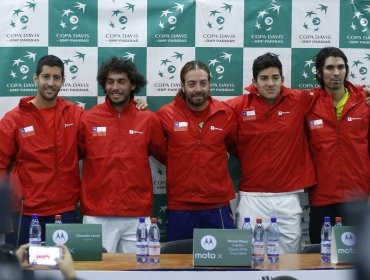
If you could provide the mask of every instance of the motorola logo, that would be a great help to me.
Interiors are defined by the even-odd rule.
[[[347,246],[353,246],[355,245],[357,240],[356,241],[356,236],[351,232],[345,232],[341,235],[341,239],[343,243]]]
[[[52,238],[54,243],[59,245],[67,243],[68,239],[68,233],[66,231],[62,230],[56,230],[53,234]]]
[[[214,236],[208,235],[204,235],[206,236],[202,237],[201,242],[200,242],[203,249],[207,250],[208,251],[213,250],[217,245],[217,241]]]

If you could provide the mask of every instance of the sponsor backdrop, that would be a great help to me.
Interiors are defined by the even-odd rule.
[[[212,74],[212,95],[223,100],[243,93],[243,88],[250,83],[252,77],[251,68],[253,60],[259,55],[269,51],[279,56],[283,64],[286,85],[294,88],[307,89],[316,86],[314,59],[319,49],[325,46],[337,46],[343,49],[349,58],[350,68],[349,78],[356,84],[369,84],[370,50],[370,33],[369,28],[370,0],[282,0],[278,1],[270,0],[107,0],[1,0],[0,5],[0,56],[2,60],[0,71],[0,118],[10,109],[18,104],[20,97],[34,95],[36,90],[32,78],[38,58],[46,54],[55,54],[64,61],[66,69],[66,82],[60,94],[84,108],[88,109],[104,100],[104,92],[97,86],[96,75],[100,63],[113,55],[132,60],[150,82],[139,95],[148,102],[152,111],[171,101],[179,88],[179,72],[185,62],[196,59],[205,62],[209,67]],[[164,237],[164,228],[166,219],[165,168],[153,161],[153,184],[155,191],[155,208],[154,215],[158,216]],[[304,208],[303,227],[307,235],[307,200],[303,199]],[[237,184],[237,163],[230,161],[231,170]]]

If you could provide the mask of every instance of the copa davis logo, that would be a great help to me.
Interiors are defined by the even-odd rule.
[[[33,81],[32,76],[33,76],[30,69],[36,69],[36,56],[39,55],[35,52],[31,52],[26,50],[20,55],[12,58],[13,63],[9,71],[9,75],[10,79],[8,79],[7,86],[8,90],[13,93],[20,92],[25,93],[29,92],[33,92],[37,89]]]
[[[345,246],[348,246],[348,248],[338,248],[338,254],[353,254],[357,252],[357,249],[353,247],[357,244],[357,239],[355,235],[351,232],[343,232],[341,236],[341,240]]]
[[[357,83],[360,84],[365,84],[368,79],[368,75],[367,77],[369,66],[370,68],[370,53],[366,53],[363,55],[365,56],[360,59],[353,60],[351,61],[352,63],[350,69],[349,77]]]
[[[162,82],[158,82],[153,85],[157,91],[176,91],[180,88],[181,84],[177,82],[173,82],[169,83],[166,81],[175,79],[174,78],[179,76],[178,73],[182,66],[182,59],[184,54],[179,52],[173,52],[168,56],[160,59],[158,72],[157,75]]]
[[[304,20],[302,27],[305,34],[300,34],[298,38],[301,43],[309,44],[314,43],[319,43],[330,44],[331,34],[323,35],[315,34],[320,30],[322,22],[322,18],[326,17],[329,7],[328,5],[320,4],[316,4],[318,5],[306,10]]]
[[[72,42],[84,43],[89,42],[90,35],[87,33],[75,33],[81,28],[80,24],[81,18],[85,16],[85,11],[87,7],[87,4],[79,2],[76,2],[70,6],[66,9],[62,9],[59,13],[59,30],[65,33],[60,33],[56,34],[57,41],[61,43]]]
[[[210,72],[210,73],[212,80],[212,84],[211,91],[214,92],[234,92],[235,90],[235,84],[233,83],[223,82],[225,75],[227,71],[231,71],[230,67],[232,62],[232,54],[228,52],[221,52],[218,57],[215,57],[211,59],[209,59],[209,63],[208,65]]]
[[[10,18],[9,27],[10,25],[10,32],[5,35],[7,41],[15,43],[18,42],[39,42],[40,33],[27,33],[27,29],[28,29],[31,22],[31,18],[35,15],[37,2],[33,0],[23,2],[23,5],[16,7],[12,10],[12,15]]]
[[[297,73],[301,73],[298,76],[298,86],[297,84],[298,89],[303,89],[307,90],[316,87],[320,86],[319,85],[316,79],[316,74],[317,72],[315,64],[315,57],[313,56],[311,57],[304,57],[300,58],[300,64],[299,62],[300,67],[297,69]]]
[[[353,33],[354,34],[351,34],[347,35],[347,41],[348,39],[350,44],[355,44],[364,43],[368,44],[370,40],[369,29],[370,6],[370,5],[366,5],[366,3],[362,4],[358,3],[353,0],[351,0],[351,2],[353,13],[352,19],[350,27],[352,29]]]
[[[283,43],[284,35],[274,35],[268,34],[274,31],[274,23],[278,18],[280,14],[280,10],[283,6],[276,1],[272,0],[270,4],[267,8],[262,10],[258,12],[256,19],[255,26],[254,24],[255,30],[264,34],[256,34],[252,35],[253,43]]]
[[[62,93],[64,91],[75,91],[82,92],[80,91],[87,92],[88,90],[89,85],[88,83],[84,83],[74,82],[78,77],[79,71],[82,66],[85,62],[85,60],[86,54],[81,52],[76,51],[72,56],[65,58],[62,60],[64,64],[65,68],[65,75],[66,81],[72,80],[71,81],[73,82],[65,82],[62,88],[61,89]]]
[[[211,33],[202,34],[206,42],[211,43],[215,42],[228,43],[235,43],[235,34],[223,34],[222,32],[226,23],[226,19],[230,16],[233,5],[225,3],[221,6],[217,9],[211,10],[208,11],[208,18],[206,26]]]
[[[66,243],[67,243],[69,237],[67,232],[64,230],[57,230],[53,232],[52,238],[53,242],[58,245],[62,245]]]
[[[112,8],[110,17],[109,18],[107,24],[110,28],[112,32],[106,34],[106,40],[111,43],[120,42],[138,42],[139,34],[135,33],[129,34],[131,33],[122,33],[127,30],[127,26],[131,18],[135,16],[134,12],[135,10],[135,5],[126,1],[124,5],[117,5]],[[114,2],[116,0],[111,0]]]
[[[203,249],[207,251],[208,252],[202,253],[195,253],[194,257],[197,259],[223,259],[223,254],[217,254],[210,252],[210,251],[214,250],[217,246],[217,241],[215,237],[211,235],[206,235],[202,237],[200,241],[200,244]]]
[[[182,16],[184,9],[185,5],[174,2],[171,6],[167,7],[161,11],[158,17],[158,25],[161,32],[156,34],[155,35],[155,41],[162,43],[187,43],[187,34],[179,33],[175,33],[180,19],[182,20],[181,16]]]

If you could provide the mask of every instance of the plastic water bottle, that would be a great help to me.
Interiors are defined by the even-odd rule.
[[[142,264],[147,263],[148,259],[148,246],[147,239],[148,233],[144,217],[140,217],[139,220],[139,225],[138,223],[136,238],[137,236],[136,248],[136,252],[137,264]]]
[[[267,233],[267,257],[269,262],[272,263],[278,263],[279,261],[279,231],[276,218],[272,217],[271,220]]]
[[[248,230],[246,231],[250,232],[251,237],[253,238],[253,230],[252,226],[250,222],[250,218],[249,217],[245,217],[244,220],[244,222],[242,226],[242,230]]]
[[[41,246],[41,227],[38,218],[38,214],[33,214],[32,217],[29,230],[29,242],[31,246]]]
[[[333,226],[339,227],[337,226],[342,226],[342,218],[340,217],[335,217],[335,225]]]
[[[330,217],[324,217],[324,222],[321,231],[321,262],[326,263],[331,262],[331,237],[332,229],[330,221]]]
[[[148,245],[149,249],[149,263],[152,264],[159,264],[160,262],[160,232],[157,223],[157,218],[151,218],[151,224],[149,228],[149,241]]]
[[[54,223],[57,224],[62,224],[62,219],[61,215],[55,215],[55,219]]]
[[[264,264],[265,249],[264,234],[264,229],[262,224],[262,220],[261,218],[257,218],[256,220],[256,224],[254,230],[253,239],[254,237],[253,244],[253,250],[252,257],[254,265]]]

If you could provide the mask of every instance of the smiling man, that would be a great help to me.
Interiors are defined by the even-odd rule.
[[[33,78],[38,90],[35,96],[22,98],[18,106],[6,114],[0,122],[0,176],[7,176],[10,171],[10,182],[14,191],[16,208],[20,210],[19,204],[24,200],[23,215],[21,221],[19,245],[28,243],[29,227],[32,213],[37,213],[42,227],[42,240],[45,240],[45,223],[54,223],[54,214],[61,214],[63,222],[70,223],[76,222],[76,214],[75,209],[79,196],[80,179],[78,165],[77,142],[77,131],[82,109],[76,105],[57,96],[64,82],[64,64],[57,56],[48,55],[40,58]],[[19,214],[16,214],[13,224],[18,225]]]
[[[146,84],[144,77],[138,72],[135,64],[129,60],[125,61],[113,56],[109,61],[102,64],[97,77],[99,85],[103,88],[106,94],[105,103],[96,106],[83,114],[80,124],[79,148],[83,158],[82,184],[81,191],[81,210],[84,215],[83,222],[87,223],[102,224],[103,234],[103,245],[109,252],[136,253],[136,231],[139,217],[143,216],[148,217],[152,215],[154,197],[151,172],[149,164],[149,156],[153,154],[160,162],[165,163],[165,141],[160,122],[153,112],[136,110],[133,98]]]
[[[231,109],[210,96],[210,90],[211,82],[209,69],[204,63],[197,61],[190,61],[184,65],[180,73],[181,87],[173,102],[162,107],[158,112],[167,141],[167,184],[168,206],[167,240],[193,239],[193,228],[235,228],[229,201],[235,197],[235,190],[228,171],[227,149],[235,149],[236,119]]]
[[[246,88],[249,94],[227,100],[227,104],[233,109],[238,119],[238,125],[237,148],[241,171],[239,190],[240,199],[236,212],[236,220],[238,228],[241,228],[245,217],[250,217],[253,222],[258,218],[262,218],[266,229],[272,217],[276,217],[278,222],[280,234],[280,253],[298,253],[300,249],[301,228],[300,226],[302,209],[300,205],[299,194],[305,189],[315,184],[314,170],[304,132],[304,119],[311,107],[314,97],[310,92],[291,89],[284,86],[284,80],[281,61],[275,56],[267,53],[254,59],[252,84]]]
[[[370,107],[365,104],[366,94],[347,81],[349,70],[347,57],[340,49],[333,47],[326,47],[319,52],[316,59],[317,79],[321,87],[313,90],[319,97],[315,102],[311,111],[307,116],[307,124],[309,128],[310,148],[316,171],[317,185],[310,190],[310,220],[309,231],[311,243],[320,243],[321,227],[325,216],[330,216],[333,223],[336,216],[341,216],[344,225],[353,225],[356,221],[356,211],[364,211],[370,192],[370,120]]]

